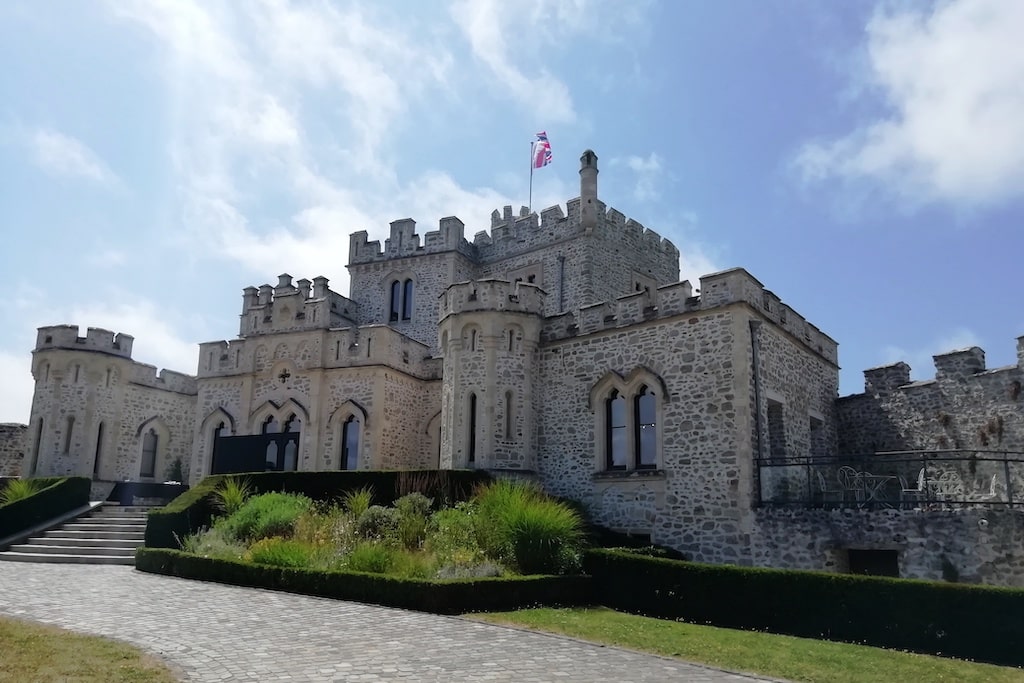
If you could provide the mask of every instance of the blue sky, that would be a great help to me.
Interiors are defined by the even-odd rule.
[[[1016,0],[850,3],[791,0],[670,1],[494,0],[328,2],[167,0],[54,3],[8,0],[0,8],[0,176],[1,260],[9,304],[0,308],[0,421],[27,421],[31,398],[30,353],[38,325],[72,323],[134,334],[136,360],[194,373],[198,342],[235,337],[242,289],[288,272],[297,278],[325,274],[346,295],[348,233],[362,229],[383,238],[389,221],[411,215],[424,233],[450,214],[465,220],[468,235],[488,227],[492,209],[527,203],[529,142],[537,129],[549,132],[555,162],[535,175],[534,208],[543,208],[578,196],[578,157],[589,146],[600,156],[599,195],[609,204],[674,241],[680,250],[683,279],[739,265],[840,343],[841,395],[862,391],[863,368],[904,359],[916,378],[932,377],[931,354],[974,344],[986,349],[990,368],[1015,362],[1015,337],[1024,333],[1019,283],[1024,222],[1024,4]]]

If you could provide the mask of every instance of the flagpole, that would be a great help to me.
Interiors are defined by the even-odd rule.
[[[531,154],[530,152],[530,165],[529,188],[528,215],[532,213],[532,184],[534,165],[534,150],[536,142],[534,141],[530,143]]]

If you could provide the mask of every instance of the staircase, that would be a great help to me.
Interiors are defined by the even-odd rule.
[[[25,543],[12,545],[6,552],[0,552],[0,561],[134,565],[135,550],[144,544],[144,537],[148,508],[142,507],[122,507],[115,504],[108,503],[54,529],[28,539]]]

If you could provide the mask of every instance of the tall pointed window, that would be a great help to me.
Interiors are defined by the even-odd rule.
[[[635,399],[635,443],[636,463],[637,469],[654,469],[657,465],[656,410],[656,401],[654,396],[647,387],[643,386]]]
[[[470,393],[468,404],[469,415],[468,420],[468,454],[467,461],[472,464],[476,462],[477,422],[477,397],[475,393]]]
[[[342,431],[340,468],[344,470],[354,470],[358,468],[358,458],[360,434],[360,424],[355,418],[355,416],[350,416],[343,425]]]
[[[402,320],[409,320],[412,318],[413,302],[413,283],[412,279],[406,279],[403,285],[402,316],[401,315]]]
[[[284,471],[297,471],[297,460],[299,436],[302,423],[300,418],[293,414],[288,419],[285,423],[283,431],[286,435],[284,450],[284,460],[281,469]]]
[[[64,444],[63,453],[70,453],[71,449],[73,432],[74,430],[75,420],[74,416],[68,416],[66,420],[64,439]]]
[[[104,426],[102,422],[98,425],[96,443],[94,456],[93,479],[99,479],[101,462],[101,457],[103,448]]]
[[[400,281],[397,280],[392,282],[390,290],[390,311],[389,320],[393,322],[399,320],[401,309],[401,302],[402,286]]]
[[[608,469],[627,469],[627,448],[626,401],[617,390],[613,390],[606,402],[607,436],[606,465]]]
[[[159,442],[158,436],[155,429],[151,428],[143,435],[142,448],[142,461],[140,471],[140,476],[146,478],[152,478],[155,473],[156,458]]]

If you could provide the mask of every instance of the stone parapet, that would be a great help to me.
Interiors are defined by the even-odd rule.
[[[357,303],[338,293],[329,289],[327,277],[319,276],[312,280],[302,279],[293,284],[291,275],[286,273],[278,276],[278,285],[263,284],[259,288],[251,286],[243,289],[243,305],[240,317],[239,336],[248,337],[285,332],[330,328],[355,323],[357,312]]]
[[[196,377],[182,373],[165,369],[158,371],[155,366],[136,362],[132,364],[130,382],[136,384],[177,393],[192,395],[197,394]]]
[[[124,333],[115,333],[105,329],[89,327],[85,337],[78,336],[79,327],[75,325],[59,325],[38,328],[36,345],[35,350],[61,349],[81,351],[93,351],[131,359],[132,348],[134,337]]]
[[[495,279],[488,279],[454,284],[448,287],[440,298],[439,319],[443,319],[450,315],[467,312],[488,310],[529,313],[542,316],[546,294],[539,286],[524,282],[511,282]]]

